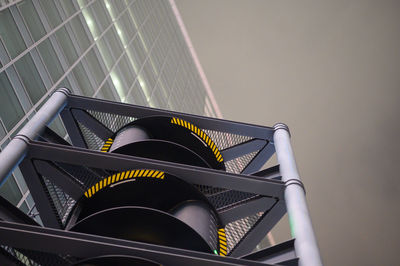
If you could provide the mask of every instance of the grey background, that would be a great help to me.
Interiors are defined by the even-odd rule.
[[[400,164],[399,156],[400,74],[400,1],[351,1],[347,0],[323,1],[300,1],[176,0],[177,4],[203,67],[225,118],[272,126],[276,122],[286,122],[292,131],[292,140],[300,173],[307,188],[307,196],[314,226],[325,265],[399,265],[400,231],[400,184],[399,180]],[[286,217],[273,232],[277,242],[290,238]]]

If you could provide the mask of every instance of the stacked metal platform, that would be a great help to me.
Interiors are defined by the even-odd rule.
[[[102,256],[131,256],[153,261],[165,265],[266,265],[321,265],[320,259],[304,199],[304,188],[296,170],[287,127],[281,124],[271,127],[259,126],[114,102],[71,95],[67,89],[60,89],[53,94],[42,108],[15,137],[0,155],[0,177],[3,181],[18,164],[35,202],[40,218],[35,221],[4,200],[0,200],[0,261],[5,265],[77,265],[86,259]],[[100,182],[105,184],[115,175],[132,169],[152,169],[178,177],[195,187],[207,200],[219,218],[224,235],[216,254],[142,242],[65,230],[80,199]],[[227,171],[174,162],[107,152],[116,132],[131,122],[154,116],[169,117],[178,124],[200,134],[204,143],[209,145]],[[285,214],[287,209],[292,220],[297,222],[292,226],[296,239],[254,252],[256,246]],[[69,136],[60,136],[46,126],[60,113]],[[276,151],[280,166],[260,170]]]

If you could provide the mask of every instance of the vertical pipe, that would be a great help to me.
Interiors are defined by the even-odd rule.
[[[290,134],[287,126],[283,124],[276,124],[274,127],[274,143],[276,150],[277,158],[280,165],[280,172],[283,180],[286,184],[285,193],[285,199],[292,235],[295,239],[295,248],[296,254],[299,258],[299,266],[313,266],[322,265],[322,263],[312,226],[306,202],[304,187],[299,176],[292,148],[290,142]]]
[[[0,154],[0,187],[18,164],[22,161],[26,154],[29,140],[34,140],[45,128],[61,111],[67,105],[67,95],[71,92],[65,88],[61,88],[54,92],[53,94],[40,109],[16,135]]]

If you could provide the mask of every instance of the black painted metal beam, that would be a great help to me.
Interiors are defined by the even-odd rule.
[[[165,265],[189,265],[193,266],[212,265],[237,265],[264,266],[269,264],[240,259],[220,256],[213,254],[204,253],[138,242],[117,239],[99,236],[40,227],[0,221],[0,244],[19,248],[51,253],[56,254],[63,254],[83,258],[114,254],[123,255],[130,255],[153,260]]]
[[[255,247],[279,221],[283,216],[285,214],[286,210],[285,204],[283,200],[279,200],[269,211],[264,214],[256,224],[253,229],[250,230],[235,247],[230,253],[229,255],[235,257],[240,257],[251,252]]]
[[[277,200],[273,198],[265,197],[257,197],[257,198],[238,204],[233,207],[223,210],[219,212],[220,218],[223,224],[225,225],[236,220],[238,220],[262,211],[268,211],[275,204]]]
[[[253,139],[246,142],[235,145],[221,151],[221,153],[225,161],[228,161],[247,154],[253,152],[257,151],[264,147],[266,145],[267,141],[258,139]]]
[[[241,257],[241,258],[246,259],[274,264],[279,264],[286,265],[288,264],[282,264],[282,262],[293,262],[293,260],[297,259],[294,246],[295,239],[292,239],[264,249],[263,249]]]
[[[60,144],[65,145],[72,145],[69,143],[48,127],[45,127],[44,131],[40,134],[40,138],[48,142]]]
[[[2,220],[12,222],[28,224],[33,225],[38,225],[34,220],[16,207],[12,204],[2,197],[0,195],[0,220]]]
[[[71,113],[70,109],[66,108],[60,113],[60,115],[62,120],[73,145],[78,147],[87,148],[87,145],[81,132],[77,124],[77,123]],[[73,96],[68,96],[68,100],[71,97]]]
[[[58,186],[62,188],[64,192],[65,192],[74,199],[76,200],[83,196],[84,190],[81,185],[74,181],[76,179],[66,172],[55,165],[54,163],[42,160],[34,160],[33,162],[35,167],[39,174],[48,178]]]
[[[99,168],[118,171],[133,169],[137,168],[158,169],[179,177],[184,180],[190,183],[205,185],[224,188],[279,198],[283,198],[284,183],[278,181],[265,179],[258,177],[245,176],[212,169],[150,159],[124,155],[120,154],[106,153],[73,147],[41,142],[31,141],[29,144],[30,153],[33,158],[38,159],[46,160],[50,158],[55,162],[62,162],[79,165],[83,165],[87,167]]]
[[[257,153],[257,154],[250,162],[242,171],[241,173],[244,174],[250,174],[254,172],[259,170],[270,158],[275,152],[275,147],[270,141],[264,148]]]
[[[87,112],[83,110],[79,109],[71,109],[72,114],[75,119],[89,129],[96,135],[101,139],[104,140],[108,138],[113,135],[114,132],[112,131]]]
[[[38,174],[35,169],[30,158],[26,157],[21,163],[19,167],[22,173],[30,191],[35,203],[41,219],[44,225],[49,227],[56,228],[62,228],[60,219],[57,217],[56,210],[48,196],[48,194],[45,190],[45,185],[42,179]]]
[[[74,108],[79,108],[85,110],[90,110],[109,113],[126,116],[130,116],[138,118],[155,115],[168,116],[175,116],[193,123],[200,128],[225,132],[228,132],[232,134],[238,134],[255,138],[266,139],[270,141],[273,137],[274,129],[270,127],[256,125],[225,120],[201,116],[169,111],[165,110],[146,107],[129,104],[114,102],[98,99],[93,99],[81,96],[70,95],[68,99],[68,106]]]
[[[269,168],[256,172],[255,172],[250,175],[254,176],[263,177],[263,178],[272,179],[281,180],[281,176],[279,168],[279,165],[276,165]]]

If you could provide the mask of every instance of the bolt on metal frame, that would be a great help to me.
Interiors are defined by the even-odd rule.
[[[160,257],[165,257],[167,253],[173,256],[166,260],[177,263],[190,262],[179,256],[189,256],[195,265],[204,265],[205,260],[209,261],[209,265],[225,264],[258,265],[268,265],[277,260],[277,256],[271,253],[274,247],[282,255],[292,259],[293,265],[322,265],[305,198],[304,186],[299,176],[290,142],[289,128],[283,124],[276,124],[273,128],[162,110],[71,95],[68,89],[63,88],[56,91],[0,154],[0,185],[4,182],[16,166],[20,166],[23,171],[30,174],[27,183],[33,195],[44,224],[46,228],[37,228],[25,223],[26,219],[10,219],[6,217],[23,217],[20,211],[4,205],[0,202],[0,220],[6,220],[0,223],[0,244],[35,249],[34,241],[22,243],[22,239],[38,238],[41,243],[45,243],[46,239],[55,243],[67,242],[72,245],[82,245],[89,249],[95,243],[103,251],[117,243],[126,249],[118,249],[125,254],[131,252],[138,255],[139,250],[146,249],[143,254],[152,254],[163,253]],[[57,160],[67,163],[81,163],[86,166],[95,168],[101,165],[107,169],[118,170],[139,167],[157,168],[182,177],[188,182],[266,195],[272,199],[261,198],[240,205],[220,213],[222,220],[227,223],[252,211],[259,211],[268,204],[268,211],[260,219],[254,229],[248,233],[231,253],[230,257],[222,258],[216,256],[123,240],[112,240],[96,236],[86,236],[76,233],[61,231],[62,227],[59,220],[48,211],[52,208],[43,192],[37,174],[55,175],[54,182],[67,191],[74,198],[78,198],[84,191],[76,184],[67,181],[67,174],[59,171],[50,163],[43,161],[47,159]],[[103,153],[87,149],[85,141],[77,125],[77,120],[96,133],[103,140],[113,132],[82,110],[88,109],[128,116],[134,115],[138,118],[153,115],[177,116],[197,125],[201,128],[251,136],[255,139],[229,147],[221,151],[226,161],[259,149],[257,154],[239,175],[216,170],[118,154]],[[258,252],[251,253],[252,249],[262,238],[280,219],[287,210],[290,219],[292,235],[295,239]],[[48,132],[47,126],[60,113],[73,145],[69,145],[55,134]],[[280,165],[266,170],[258,171],[275,151]],[[58,144],[36,141],[40,135],[47,132],[47,137],[57,139]],[[57,254],[57,245],[46,245]],[[69,251],[73,254],[78,251],[73,248]],[[294,260],[293,253],[298,257]]]

